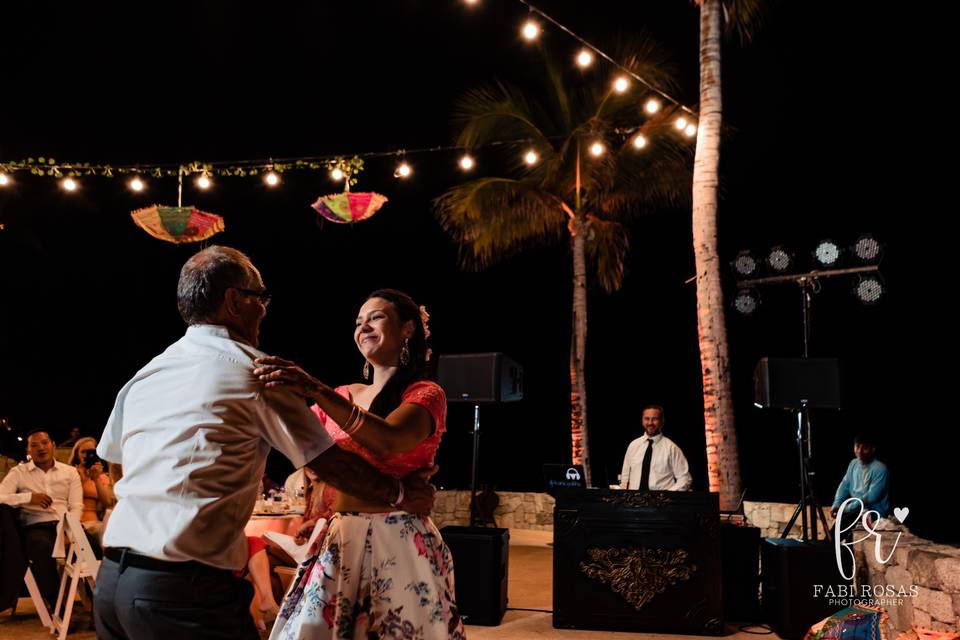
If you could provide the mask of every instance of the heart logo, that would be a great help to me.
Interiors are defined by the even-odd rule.
[[[903,523],[909,514],[909,508],[905,507],[901,508],[899,507],[894,509],[894,514],[897,520]]]

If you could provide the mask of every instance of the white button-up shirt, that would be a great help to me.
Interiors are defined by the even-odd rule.
[[[57,522],[67,510],[79,517],[83,512],[82,487],[80,477],[75,467],[56,461],[46,473],[31,460],[10,469],[0,484],[0,503],[20,508],[20,520],[23,525],[27,526],[44,522]],[[32,493],[44,493],[52,499],[52,504],[45,510],[38,505],[29,504]]]
[[[688,491],[693,484],[687,461],[681,449],[671,440],[659,433],[651,439],[646,434],[630,443],[624,458],[620,482],[620,487],[634,490],[639,489],[642,476],[642,462],[647,449],[649,440],[653,440],[649,481],[649,490]]]
[[[237,570],[247,563],[247,544],[243,529],[252,511],[270,447],[274,447],[300,468],[334,444],[303,398],[282,390],[266,390],[253,375],[254,359],[266,354],[250,346],[233,340],[224,326],[196,325],[188,328],[185,336],[139,371],[120,391],[97,450],[100,458],[123,465],[123,478],[114,486],[118,501],[104,535],[104,546],[129,548],[141,554],[169,561],[195,560],[216,567]]]

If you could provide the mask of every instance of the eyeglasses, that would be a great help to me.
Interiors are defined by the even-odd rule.
[[[261,303],[266,307],[270,304],[272,297],[266,290],[260,291],[256,291],[239,287],[231,287],[247,295],[258,298]]]

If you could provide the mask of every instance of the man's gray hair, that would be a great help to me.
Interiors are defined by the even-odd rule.
[[[216,316],[224,300],[226,291],[229,287],[246,287],[253,276],[254,267],[249,257],[240,251],[229,247],[214,245],[195,253],[182,267],[177,290],[177,299],[178,309],[183,319],[189,325],[211,322]]]

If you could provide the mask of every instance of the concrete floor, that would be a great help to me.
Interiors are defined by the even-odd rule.
[[[668,635],[577,630],[561,630],[552,628],[552,548],[549,544],[552,540],[552,532],[511,530],[509,563],[508,610],[501,624],[495,627],[470,625],[466,628],[469,640],[594,640],[652,640],[663,636],[673,640],[703,640],[702,636]],[[49,640],[50,634],[41,625],[30,600],[24,597],[19,603],[16,615],[11,617],[10,612],[0,612],[0,640]],[[95,636],[90,615],[79,603],[75,608],[69,638],[75,640],[93,640]],[[758,633],[764,633],[765,629],[751,628],[751,633],[737,630],[737,626],[729,625],[725,638],[739,640],[757,640]],[[762,637],[768,640],[779,640],[778,636],[771,633]]]

